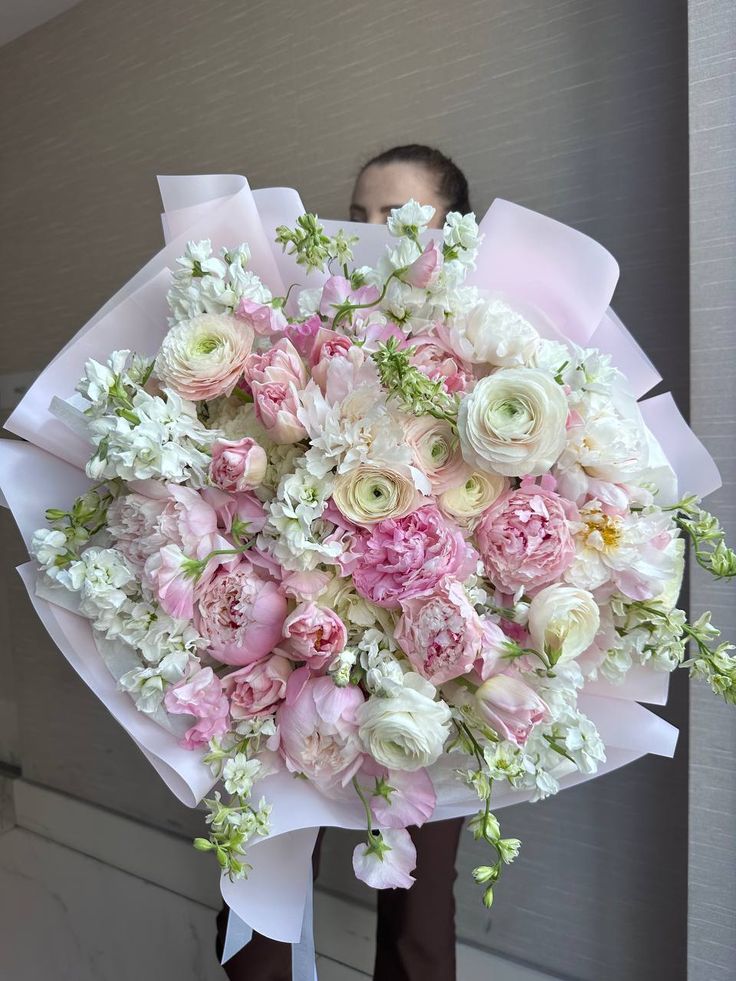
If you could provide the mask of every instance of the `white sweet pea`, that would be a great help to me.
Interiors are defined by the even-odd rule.
[[[464,458],[472,467],[509,476],[539,475],[548,471],[555,462],[565,446],[568,405],[564,392],[551,376],[541,370],[528,368],[505,368],[480,380],[470,394],[461,401],[458,416],[458,429]]]
[[[435,701],[436,689],[432,684],[411,671],[404,676],[402,685],[386,682],[387,697],[370,696],[358,709],[356,716],[359,727],[359,737],[366,749],[376,761],[392,769],[414,771],[434,764],[441,754],[450,729],[451,711],[444,701]]]
[[[387,220],[387,226],[390,234],[397,237],[408,235],[412,237],[417,235],[427,227],[435,213],[434,207],[428,205],[422,206],[412,199],[398,209],[393,209]]]
[[[538,592],[531,600],[528,615],[528,628],[534,647],[541,652],[545,652],[553,664],[562,663],[576,658],[590,647],[598,631],[600,623],[600,610],[592,594],[586,590],[558,584],[553,584]]]

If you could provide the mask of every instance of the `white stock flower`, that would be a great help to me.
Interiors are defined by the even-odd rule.
[[[402,685],[386,682],[387,695],[383,697],[372,695],[359,707],[356,715],[359,727],[359,736],[365,748],[377,762],[392,769],[413,771],[433,765],[441,754],[450,729],[451,712],[445,701],[435,701],[436,689],[432,684],[414,673],[407,673]]]
[[[458,418],[458,430],[465,459],[472,467],[509,476],[539,475],[548,471],[557,459],[565,446],[568,405],[563,389],[544,371],[527,368],[503,368],[477,382],[472,392],[461,401]]]
[[[403,684],[405,674],[409,671],[409,663],[396,657],[396,646],[391,636],[380,629],[373,628],[364,631],[358,643],[357,648],[360,664],[366,673],[365,684],[368,691],[375,695],[385,696],[395,690],[395,686]]]
[[[37,560],[41,566],[45,567],[46,571],[52,571],[56,564],[56,560],[67,553],[67,536],[63,531],[49,528],[40,528],[33,533],[30,551]]]
[[[473,212],[463,214],[459,212],[449,212],[446,216],[443,228],[443,239],[448,246],[467,252],[476,252],[480,240],[479,229]]]
[[[222,775],[225,787],[228,793],[246,797],[250,794],[254,782],[257,778],[261,769],[261,762],[257,759],[249,759],[242,753],[238,753],[233,757],[227,760],[223,766]]]
[[[98,546],[91,546],[82,552],[79,559],[71,564],[66,573],[71,589],[80,593],[80,611],[92,620],[105,611],[117,611],[126,603],[130,592],[137,587],[136,578],[123,555],[114,548],[102,548]]]
[[[320,520],[333,490],[334,479],[331,474],[318,476],[305,467],[298,467],[293,473],[289,473],[281,479],[276,498],[269,504],[269,513],[266,524],[258,540],[259,547],[267,549],[284,568],[295,571],[308,571],[313,569],[321,562],[334,560],[340,553],[342,548],[338,541],[325,546],[324,541],[332,531],[332,526]]]
[[[590,647],[594,640],[600,624],[600,610],[592,594],[586,590],[555,583],[541,590],[531,600],[528,615],[528,629],[535,649],[546,653],[554,665],[576,658]]]

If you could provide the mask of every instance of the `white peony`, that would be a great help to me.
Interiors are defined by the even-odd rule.
[[[498,298],[480,300],[463,315],[453,319],[445,331],[447,340],[454,353],[466,361],[479,364],[489,364],[501,367],[518,367],[530,364],[539,342],[539,334],[527,320]]]
[[[528,628],[534,647],[541,652],[546,652],[553,664],[562,663],[576,658],[590,647],[594,640],[600,626],[600,610],[592,594],[586,590],[558,584],[553,584],[538,592],[531,600],[528,615]]]
[[[441,754],[450,729],[451,711],[444,701],[435,701],[436,689],[432,684],[411,671],[403,677],[403,684],[385,682],[387,697],[372,696],[358,708],[356,715],[359,727],[359,737],[365,748],[377,762],[391,769],[414,771],[434,764]]]
[[[480,380],[469,395],[461,401],[458,417],[458,429],[465,460],[475,468],[510,476],[541,475],[551,468],[564,448],[566,440],[567,401],[563,390],[550,375],[538,369],[524,368],[505,368]]]

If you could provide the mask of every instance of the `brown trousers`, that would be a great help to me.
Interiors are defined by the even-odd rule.
[[[377,892],[378,916],[374,981],[455,981],[455,906],[453,894],[456,855],[463,818],[425,824],[422,828],[409,828],[417,853],[416,883],[409,889],[386,889]],[[291,981],[291,946],[254,933],[251,942],[222,966],[230,981]],[[217,917],[217,957],[221,957],[226,933],[228,909],[225,905]],[[317,876],[322,835],[320,831],[313,858],[314,872]]]

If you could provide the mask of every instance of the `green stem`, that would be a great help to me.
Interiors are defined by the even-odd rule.
[[[366,814],[367,830],[367,841],[370,846],[372,843],[372,837],[373,829],[372,816],[368,802],[360,786],[356,777],[355,776],[352,780],[353,785],[363,805]]]

